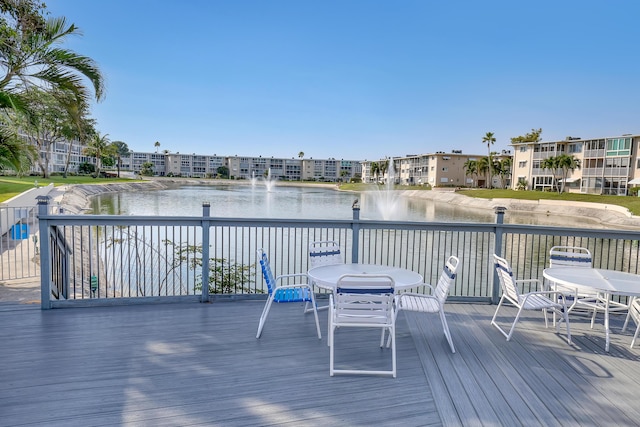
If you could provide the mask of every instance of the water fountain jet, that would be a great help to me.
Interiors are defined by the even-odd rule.
[[[264,180],[266,189],[267,192],[271,192],[273,187],[275,184],[275,179],[272,179],[271,172],[271,168],[269,168],[267,172],[267,175]]]
[[[374,193],[374,201],[378,211],[384,220],[399,219],[400,214],[402,214],[402,207],[400,201],[400,197],[394,189],[395,183],[395,172],[393,159],[391,157],[388,162],[389,164],[387,171],[387,179],[382,189],[376,186],[376,190]]]

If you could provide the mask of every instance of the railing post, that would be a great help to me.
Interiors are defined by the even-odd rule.
[[[51,253],[50,244],[49,221],[42,218],[47,216],[49,212],[49,204],[50,196],[36,196],[38,208],[40,243],[40,264],[41,286],[41,309],[46,310],[51,309]]]
[[[209,302],[209,266],[210,258],[209,254],[210,242],[209,232],[210,222],[208,219],[210,216],[210,202],[204,202],[203,205],[202,234],[202,293],[201,302]]]
[[[499,256],[502,256],[501,250],[502,248],[503,232],[504,214],[507,208],[503,207],[495,207],[496,219],[494,246],[494,253]],[[493,271],[492,292],[492,304],[497,304],[500,297],[499,293],[500,293],[499,281],[496,270],[494,267],[494,261],[492,255],[490,255],[491,259],[490,260],[491,270]]]
[[[359,255],[359,233],[360,225],[359,227],[360,215],[360,209],[357,199],[352,206],[353,213],[352,236],[352,263],[358,263]]]

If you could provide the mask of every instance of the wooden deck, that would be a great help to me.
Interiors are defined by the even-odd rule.
[[[620,319],[616,319],[610,354],[604,352],[604,335],[601,323],[590,331],[587,320],[572,317],[574,344],[570,346],[553,328],[545,329],[539,313],[527,313],[510,343],[490,324],[495,305],[447,304],[448,317],[457,353],[451,354],[437,317],[401,313],[398,322],[398,377],[329,376],[326,337],[326,312],[321,312],[322,340],[316,338],[313,316],[301,314],[301,305],[274,305],[261,339],[254,338],[262,303],[254,301],[58,309],[42,311],[35,305],[0,303],[0,426],[31,425],[90,426],[116,425],[141,426],[272,426],[465,425],[474,426],[559,425],[639,425],[640,346],[629,350],[632,331],[620,334]],[[378,347],[378,333],[342,330],[338,336],[337,364],[387,364],[389,352]]]

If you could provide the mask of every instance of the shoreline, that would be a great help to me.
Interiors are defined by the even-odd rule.
[[[612,227],[635,230],[640,229],[640,217],[631,215],[628,209],[615,205],[568,201],[547,200],[493,199],[484,199],[465,196],[450,190],[397,190],[402,197],[425,199],[460,207],[485,210],[493,212],[496,207],[506,207],[508,216],[509,211],[519,214],[544,215],[548,216],[552,215],[567,218],[582,218],[589,219],[605,227]],[[105,184],[81,184],[59,187],[51,192],[58,194],[53,199],[68,213],[84,213],[90,210],[91,198],[97,195],[111,192],[144,190],[153,189],[161,190],[175,184],[206,185],[252,185],[249,181],[220,180],[212,181],[184,178],[153,178],[138,182]],[[332,189],[338,191],[351,191],[341,190],[335,183],[311,183],[278,181],[277,186],[317,187]]]

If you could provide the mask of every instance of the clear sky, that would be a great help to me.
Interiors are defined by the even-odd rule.
[[[495,150],[509,149],[510,138],[541,127],[543,140],[563,139],[567,136],[588,138],[640,133],[640,2],[636,0],[465,0],[185,0],[180,2],[157,0],[46,0],[52,16],[63,16],[81,28],[84,36],[71,38],[65,46],[96,60],[107,79],[106,99],[92,109],[100,131],[138,151],[155,152],[154,142],[161,142],[160,150],[185,153],[251,156],[297,157],[301,150],[306,157],[368,160],[459,149],[466,153],[485,154],[488,148],[481,141],[486,132],[495,132]]]

